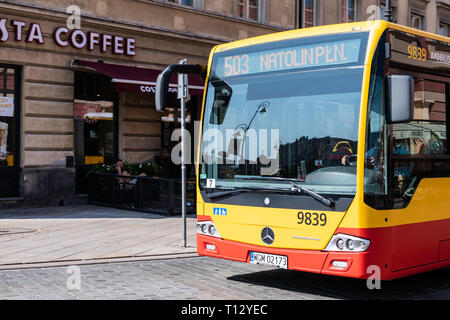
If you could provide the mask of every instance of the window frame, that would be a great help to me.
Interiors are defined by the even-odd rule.
[[[439,24],[439,30],[438,34],[442,36],[449,37],[449,33],[450,27],[448,23],[440,21]],[[446,30],[445,34],[444,36],[441,32],[441,29],[444,27]]]
[[[234,0],[234,7],[235,17],[239,19],[242,19],[248,21],[254,22],[265,23],[266,21],[267,4],[267,0],[256,0],[257,2],[256,13],[257,11],[257,19],[250,18],[249,16],[250,0]],[[241,4],[244,4],[245,8],[245,13],[243,17],[242,18],[239,14],[239,8]]]
[[[410,27],[415,29],[418,30],[424,30],[425,20],[424,22],[425,17],[422,15],[414,11],[411,11],[409,17],[409,21]],[[413,18],[419,18],[420,25],[419,28],[416,28],[414,27]]]
[[[342,9],[341,14],[341,22],[344,23],[355,22],[359,21],[359,1],[357,0],[342,0],[341,5]],[[353,1],[354,5],[353,11],[354,19],[351,21],[349,21],[349,2],[352,1]]]
[[[319,25],[317,12],[318,14],[318,0],[311,0],[312,2],[312,19],[311,26],[306,26],[306,0],[300,0],[300,15],[301,15],[300,19],[299,28],[304,28],[317,26]]]
[[[193,8],[200,8],[201,3],[199,2],[202,0],[192,0],[192,5],[181,3],[184,1],[182,0],[166,0],[164,1],[170,4],[173,4],[186,7]]]

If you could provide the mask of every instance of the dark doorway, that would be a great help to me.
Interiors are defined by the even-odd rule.
[[[21,192],[21,177],[22,171],[20,165],[20,132],[21,90],[21,66],[16,66],[6,65],[0,64],[0,198],[8,198],[20,196]]]

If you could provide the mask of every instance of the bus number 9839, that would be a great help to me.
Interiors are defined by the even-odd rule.
[[[308,212],[305,213],[301,211],[297,214],[298,221],[297,222],[298,224],[302,224],[316,226],[320,225],[321,226],[325,226],[327,222],[327,215],[324,213],[320,214],[316,213],[312,213]]]

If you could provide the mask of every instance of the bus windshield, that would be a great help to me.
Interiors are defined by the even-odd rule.
[[[243,187],[268,188],[286,188],[281,179],[257,179],[261,177],[275,177],[295,179],[297,183],[315,192],[329,194],[356,194],[356,168],[354,160],[358,142],[358,129],[365,51],[365,34],[359,34],[352,37],[331,36],[286,43],[278,42],[275,48],[267,46],[254,48],[248,54],[240,52],[236,55],[228,53],[214,58],[205,104],[200,165],[200,186],[202,190],[207,188],[230,190]]]

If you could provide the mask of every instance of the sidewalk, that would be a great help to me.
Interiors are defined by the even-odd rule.
[[[0,270],[36,267],[129,261],[196,256],[196,218],[191,214],[187,219],[187,248],[183,248],[182,231],[182,220],[181,216],[170,217],[88,205],[81,206],[4,210],[0,212]]]

